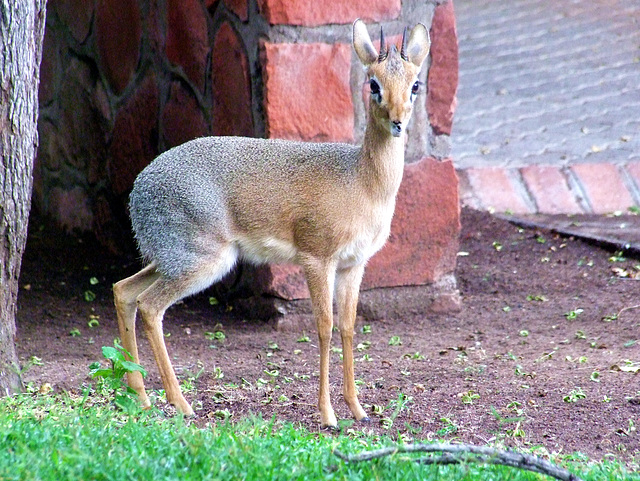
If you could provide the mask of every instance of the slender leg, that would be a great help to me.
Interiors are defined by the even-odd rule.
[[[320,364],[319,405],[322,426],[333,427],[337,426],[337,420],[330,401],[329,380],[330,347],[333,323],[333,291],[335,275],[335,267],[320,261],[310,260],[303,264],[308,285],[310,292],[313,310],[319,337]]]
[[[137,306],[137,297],[152,284],[159,276],[155,269],[155,265],[151,264],[132,276],[116,283],[113,288],[115,304],[120,335],[124,349],[131,354],[133,362],[139,363],[139,357],[135,330]],[[142,376],[139,372],[132,372],[127,374],[128,385],[135,390],[143,407],[149,407],[150,403],[146,393]]]
[[[190,405],[183,396],[165,345],[162,324],[163,316],[166,309],[179,299],[182,290],[175,288],[174,282],[168,281],[160,277],[148,289],[138,296],[138,306],[143,321],[143,325],[156,361],[166,394],[167,401],[175,406],[178,411],[186,415],[192,415],[193,411]]]
[[[341,336],[343,351],[343,391],[345,400],[354,417],[358,420],[369,420],[358,400],[354,376],[353,344],[354,330],[359,289],[365,265],[359,265],[350,268],[337,271],[336,282],[336,289],[338,312],[338,322]]]
[[[186,415],[192,415],[193,411],[190,405],[183,396],[166,348],[163,332],[163,317],[166,310],[178,300],[202,290],[219,280],[231,269],[237,258],[237,253],[230,244],[224,245],[210,246],[210,254],[203,259],[200,265],[181,277],[171,279],[158,274],[147,288],[137,296],[137,306],[142,318],[144,328],[154,355],[165,390],[168,402],[174,405],[178,411]]]

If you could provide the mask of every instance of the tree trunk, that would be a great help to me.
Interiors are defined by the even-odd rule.
[[[45,22],[45,12],[46,0],[0,0],[0,396],[18,392],[22,389],[15,345],[15,319],[17,303],[18,281],[23,251],[26,243],[28,219],[31,202],[33,164],[38,140],[37,130],[39,71]]]

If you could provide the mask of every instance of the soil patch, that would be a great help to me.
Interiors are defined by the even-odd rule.
[[[499,440],[510,446],[542,446],[551,452],[571,453],[578,450],[598,460],[610,453],[625,460],[640,455],[640,374],[640,333],[639,260],[622,256],[586,242],[544,230],[524,229],[485,213],[464,209],[459,263],[456,274],[463,299],[462,311],[454,314],[413,316],[397,320],[361,321],[357,328],[356,376],[360,383],[360,398],[374,421],[363,428],[409,439],[449,439],[479,444]],[[196,422],[204,424],[226,416],[237,418],[249,413],[299,423],[314,431],[320,429],[316,403],[319,359],[315,332],[278,332],[275,323],[235,317],[231,306],[209,304],[210,293],[203,293],[170,309],[165,318],[168,347],[178,374],[193,390],[186,395],[196,410]],[[88,381],[88,364],[101,359],[101,345],[111,345],[118,334],[110,285],[140,268],[137,259],[110,256],[92,240],[65,235],[33,218],[20,284],[17,344],[22,364],[35,356],[43,361],[25,371],[24,380],[38,386],[46,382],[58,389],[75,389]],[[331,371],[333,405],[339,419],[352,419],[341,397],[341,360],[338,335],[334,337]],[[161,389],[154,360],[145,339],[139,334],[142,363],[149,371],[147,388]],[[215,332],[225,333],[222,341],[211,336]]]

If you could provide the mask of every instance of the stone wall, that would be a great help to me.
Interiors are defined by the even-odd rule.
[[[389,245],[371,261],[363,287],[431,284],[453,274],[459,228],[457,178],[448,152],[457,83],[457,43],[452,0],[368,0],[315,2],[302,0],[49,0],[40,89],[40,144],[35,174],[34,207],[70,230],[92,231],[114,252],[131,248],[131,235],[126,210],[127,197],[136,174],[161,151],[202,135],[235,135],[323,141],[359,142],[364,135],[366,94],[364,73],[350,46],[351,24],[358,16],[366,21],[375,40],[382,25],[389,41],[398,42],[404,26],[421,22],[431,29],[432,52],[422,73],[429,94],[419,96],[408,132],[407,165]],[[308,295],[297,269],[286,266],[252,272],[251,279],[262,279],[257,289],[289,300]]]

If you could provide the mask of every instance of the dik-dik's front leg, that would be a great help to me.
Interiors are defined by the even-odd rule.
[[[319,398],[318,403],[322,426],[333,427],[337,426],[337,420],[330,401],[329,384],[329,372],[330,350],[333,322],[333,310],[332,305],[335,274],[335,266],[330,263],[315,259],[308,259],[303,264],[311,297],[313,312],[316,323],[319,338],[320,366]]]
[[[336,290],[338,310],[338,325],[341,336],[343,351],[343,391],[345,400],[354,417],[358,420],[369,420],[358,400],[354,376],[353,342],[357,305],[360,285],[364,269],[364,264],[344,269],[338,270],[336,274]]]

